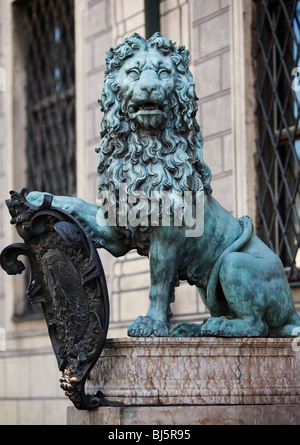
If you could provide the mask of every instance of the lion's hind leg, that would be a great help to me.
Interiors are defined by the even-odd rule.
[[[265,320],[266,307],[268,299],[268,294],[272,290],[264,282],[264,269],[265,265],[263,260],[258,258],[253,261],[253,257],[246,253],[236,252],[232,252],[225,257],[222,262],[219,274],[219,280],[229,311],[234,316],[229,319],[221,316],[227,315],[223,311],[221,306],[213,307],[212,316],[202,327],[199,335],[204,336],[245,337],[264,337],[268,335],[269,329],[267,322]]]
[[[209,336],[232,337],[263,337],[267,336],[268,332],[268,325],[261,320],[254,318],[250,316],[250,317],[232,319],[228,319],[221,317],[212,317],[208,319],[206,323],[202,326],[197,335],[198,336]]]
[[[270,329],[270,337],[296,337],[300,336],[300,318],[298,314],[294,313],[287,321],[285,324],[279,327]]]
[[[169,335],[171,337],[196,337],[200,335],[202,325],[200,324],[184,322],[179,322],[175,327],[170,330]]]
[[[207,337],[211,336],[216,337],[265,337],[268,333],[268,325],[261,320],[255,319],[252,317],[247,317],[243,319],[238,318],[234,319],[228,319],[221,317],[211,317],[202,324],[188,323],[183,322],[176,325],[170,332],[170,337]]]

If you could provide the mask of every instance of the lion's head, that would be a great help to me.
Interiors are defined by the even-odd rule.
[[[171,190],[182,191],[188,190],[192,191],[204,189],[205,193],[211,193],[210,181],[211,177],[210,170],[203,161],[203,146],[200,128],[195,118],[197,110],[196,97],[193,78],[189,68],[189,54],[184,46],[177,46],[157,32],[148,41],[135,33],[123,43],[110,49],[107,53],[105,79],[100,102],[104,114],[101,126],[101,142],[96,150],[99,154],[99,191],[117,191],[121,182],[127,184],[128,192],[139,190],[150,196],[151,191]]]

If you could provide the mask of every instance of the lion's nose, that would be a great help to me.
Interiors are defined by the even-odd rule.
[[[145,91],[149,96],[155,91],[158,90],[159,86],[158,78],[156,73],[151,70],[146,70],[148,71],[143,72],[140,78],[140,86],[141,90]]]

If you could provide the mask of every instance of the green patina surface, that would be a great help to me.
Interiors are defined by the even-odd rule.
[[[54,196],[53,205],[70,213],[82,223],[97,247],[105,248],[115,256],[122,256],[132,249],[149,257],[151,281],[149,296],[149,308],[146,316],[140,316],[128,329],[129,336],[225,336],[229,337],[300,336],[300,319],[296,312],[281,260],[253,233],[251,220],[246,215],[238,220],[230,214],[213,198],[210,184],[211,172],[204,162],[202,136],[196,118],[197,109],[194,82],[189,67],[189,51],[156,33],[148,41],[135,33],[122,44],[107,52],[105,80],[100,103],[104,113],[101,128],[101,141],[96,150],[99,155],[99,176],[98,195],[103,205],[92,205],[78,198]],[[170,305],[174,299],[174,289],[181,279],[198,287],[200,295],[212,316],[203,324],[181,323],[169,332]],[[199,218],[200,231],[191,233],[182,199],[185,191],[192,194],[191,204]],[[151,220],[152,213],[153,192],[157,193],[161,207],[156,219]],[[44,194],[32,191],[27,198],[32,204],[41,205]],[[175,223],[178,210],[183,221],[182,226]],[[162,224],[163,216],[169,219],[169,224]],[[167,210],[163,204],[164,198],[168,200]],[[121,193],[121,186],[125,186],[126,193]]]

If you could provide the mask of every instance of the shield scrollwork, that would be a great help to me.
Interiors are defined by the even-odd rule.
[[[22,189],[21,194],[14,191],[10,192],[11,197],[6,203],[12,218],[11,223],[15,225],[18,233],[25,242],[8,245],[1,253],[1,266],[9,274],[20,274],[26,267],[18,258],[21,254],[27,256],[29,260],[30,276],[26,294],[32,304],[41,303],[53,349],[61,372],[60,385],[77,409],[93,409],[103,404],[103,394],[99,391],[93,395],[85,394],[85,381],[100,355],[105,344],[109,322],[109,301],[105,276],[99,254],[81,224],[69,214],[51,206],[52,195],[45,195],[43,205],[37,208],[25,199],[26,190]]]

